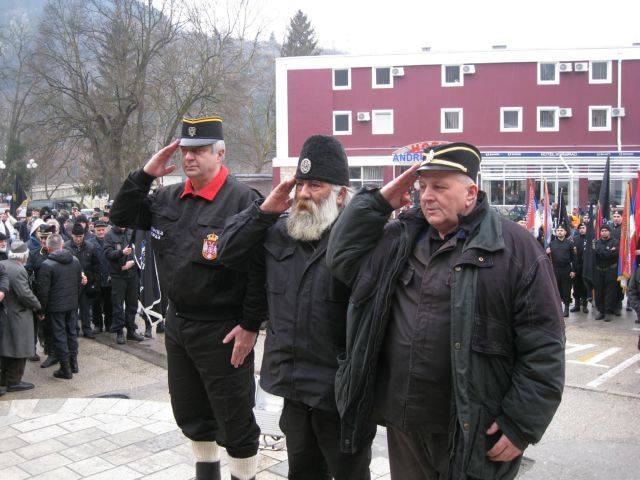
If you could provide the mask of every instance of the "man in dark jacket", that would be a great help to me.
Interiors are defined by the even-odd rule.
[[[584,261],[584,256],[585,248],[589,242],[587,234],[587,228],[584,223],[580,223],[573,240],[575,259],[574,267],[575,275],[573,279],[573,294],[575,302],[574,307],[569,311],[578,312],[581,307],[584,314],[589,312],[587,305],[589,296],[583,275]]]
[[[611,317],[606,314],[619,314],[619,298],[618,291],[620,287],[617,279],[617,275],[619,252],[619,241],[612,237],[611,232],[611,227],[605,224],[600,229],[600,238],[596,241],[595,250],[595,261],[596,265],[595,280],[595,304],[599,311],[596,320],[603,320],[609,322]]]
[[[340,419],[336,408],[334,384],[338,355],[344,353],[349,287],[332,276],[325,263],[325,254],[331,226],[348,201],[349,172],[347,158],[341,145],[335,138],[317,135],[307,139],[300,153],[295,179],[283,181],[261,205],[256,203],[227,222],[220,244],[220,261],[230,267],[245,266],[247,257],[256,249],[264,250],[266,273],[266,287],[269,305],[269,319],[260,382],[265,391],[284,398],[284,405],[280,421],[281,428],[286,436],[289,478],[351,480],[370,479],[371,444],[376,432],[375,423],[370,424],[356,454],[342,453],[336,440],[340,434]],[[280,216],[290,205],[289,194],[295,185],[295,196],[290,216]]]
[[[460,142],[426,149],[423,163],[412,167],[380,190],[365,190],[356,195],[334,225],[327,250],[327,262],[335,276],[352,287],[347,323],[347,350],[336,375],[337,406],[342,418],[342,448],[351,449],[362,432],[362,424],[371,415],[386,425],[392,478],[405,480],[452,478],[513,479],[517,474],[523,450],[539,441],[559,405],[564,385],[564,326],[552,265],[531,234],[490,208],[485,194],[474,184],[481,156],[477,148]],[[387,224],[392,211],[410,203],[408,192],[419,169],[420,205]]]
[[[61,236],[53,233],[47,240],[47,247],[50,255],[43,263],[39,270],[37,280],[37,295],[43,309],[49,317],[52,327],[56,357],[60,363],[60,368],[54,372],[55,378],[70,379],[79,371],[77,357],[78,353],[77,330],[77,318],[81,288],[88,280],[82,273],[82,268],[78,259],[73,256],[70,251],[63,248],[63,242]]]
[[[99,221],[95,224],[96,239],[95,237],[96,251],[98,256],[100,267],[100,279],[99,284],[100,288],[92,304],[92,313],[93,323],[95,327],[94,333],[106,331],[110,331],[112,320],[111,280],[109,268],[109,263],[104,253],[105,243],[105,237],[108,230],[108,226],[105,222]]]
[[[563,317],[569,317],[569,308],[571,301],[571,280],[575,277],[574,254],[574,246],[566,237],[567,231],[564,225],[559,225],[556,229],[555,236],[546,251],[551,258],[557,285],[564,308]]]
[[[115,225],[106,235],[104,241],[104,254],[109,266],[109,273],[111,280],[111,300],[113,311],[113,317],[110,331],[116,334],[116,342],[123,345],[125,341],[123,330],[126,326],[127,332],[126,338],[133,341],[143,341],[143,337],[138,333],[135,321],[138,305],[139,276],[132,252],[132,231]]]
[[[3,333],[7,316],[6,309],[3,303],[7,294],[8,294],[10,286],[9,283],[9,277],[5,267],[0,264],[0,344],[3,340]],[[7,391],[6,387],[0,385],[0,396],[4,395]]]
[[[72,227],[71,239],[64,244],[64,248],[70,251],[80,262],[83,272],[87,279],[87,283],[82,288],[79,300],[81,327],[82,326],[83,337],[92,339],[95,338],[91,324],[91,304],[97,290],[99,290],[100,274],[100,262],[96,246],[93,242],[90,242],[85,239],[85,230],[78,222]]]
[[[128,177],[115,200],[111,214],[112,223],[130,228],[150,231],[162,292],[169,300],[165,331],[170,396],[176,422],[191,441],[196,458],[196,480],[209,480],[220,476],[218,443],[227,449],[231,479],[253,479],[256,473],[259,430],[252,411],[255,393],[253,348],[258,330],[266,312],[264,277],[257,269],[247,267],[246,272],[231,270],[222,266],[218,258],[218,241],[225,219],[246,209],[259,197],[258,193],[234,179],[222,163],[225,154],[221,119],[213,117],[200,119],[184,119],[181,139],[164,148],[151,158],[144,167]],[[181,149],[183,169],[188,178],[186,182],[161,188],[149,196],[153,179],[173,172],[176,166],[167,164],[179,145]]]

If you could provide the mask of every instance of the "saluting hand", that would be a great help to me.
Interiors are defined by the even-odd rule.
[[[296,183],[296,178],[290,178],[283,181],[271,191],[260,207],[263,212],[270,213],[283,213],[292,206],[293,199],[289,196]]]
[[[172,173],[176,168],[176,164],[167,165],[172,156],[179,146],[179,139],[176,139],[170,144],[162,149],[152,156],[150,160],[146,163],[143,169],[145,173],[155,177],[160,177]]]
[[[492,449],[487,452],[487,455],[491,461],[507,462],[512,460],[523,454],[523,451],[521,450],[512,443],[506,435],[502,434],[500,438],[493,447]],[[499,426],[495,421],[487,431],[486,435],[492,435],[500,431]]]
[[[246,330],[239,325],[236,325],[227,335],[222,342],[226,344],[234,340],[234,345],[231,358],[231,364],[236,368],[243,364],[244,360],[252,350],[256,342],[257,332],[253,332]]]
[[[415,164],[381,189],[380,193],[394,209],[394,210],[412,204],[412,200],[409,191],[416,181],[416,172],[420,165],[421,164]]]

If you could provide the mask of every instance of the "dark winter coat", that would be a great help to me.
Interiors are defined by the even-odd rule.
[[[44,310],[50,312],[64,312],[77,309],[79,304],[79,297],[82,285],[82,270],[79,260],[73,256],[69,250],[61,249],[50,254],[40,267],[37,276],[37,296]]]
[[[520,449],[539,441],[550,422],[560,402],[564,384],[564,328],[557,289],[550,261],[533,237],[518,225],[487,208],[487,212],[477,228],[467,236],[458,262],[451,266],[451,360],[455,421],[450,432],[452,445],[451,464],[452,479],[513,479],[517,473],[521,458],[508,462],[491,462],[486,455],[489,439],[484,433],[495,420],[503,433]],[[393,222],[386,223],[393,209],[377,190],[365,190],[356,195],[333,227],[327,251],[327,262],[335,276],[352,287],[347,320],[347,351],[340,364],[336,378],[337,407],[342,418],[342,448],[349,451],[357,443],[363,424],[369,418],[374,400],[376,369],[393,299],[396,282],[413,248],[418,234],[427,225],[422,212],[416,207]],[[479,192],[479,203],[487,203],[485,193]]]
[[[103,251],[108,267],[110,277],[123,277],[128,278],[136,274],[136,266],[126,270],[121,269],[127,262],[134,259],[133,251],[130,255],[124,255],[122,251],[126,247],[131,245],[133,241],[133,236],[131,230],[122,230],[120,233],[113,228],[106,234],[104,241],[104,247]]]
[[[93,289],[90,287],[97,285],[99,289],[100,281],[100,262],[96,244],[92,241],[88,241],[85,239],[82,244],[78,246],[71,240],[64,243],[64,248],[68,250],[79,260],[83,272],[87,278],[87,284],[85,289]]]
[[[105,239],[96,237],[94,240],[94,243],[96,247],[96,253],[98,257],[99,264],[100,270],[100,286],[104,288],[110,287],[111,283],[110,277],[109,264],[104,252],[105,244]]]

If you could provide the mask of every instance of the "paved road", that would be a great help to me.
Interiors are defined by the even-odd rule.
[[[102,334],[97,342],[80,339],[80,373],[70,383],[51,377],[52,369],[40,369],[37,364],[29,364],[24,378],[39,385],[34,391],[5,395],[0,401],[0,469],[9,465],[16,478],[58,478],[51,473],[59,470],[69,478],[91,478],[89,471],[101,478],[113,478],[124,472],[123,478],[190,478],[189,466],[193,458],[167,412],[166,362],[162,335],[139,344],[131,343],[123,347],[117,346],[111,335]],[[614,480],[638,480],[640,470],[640,354],[636,346],[640,329],[631,314],[623,311],[623,316],[608,323],[594,321],[593,314],[574,314],[567,320],[567,385],[562,405],[543,440],[526,451],[527,460],[519,478],[523,480],[607,479]],[[132,417],[117,419],[100,410],[101,400],[91,408],[70,412],[75,418],[60,417],[56,426],[62,429],[58,434],[67,435],[90,423],[94,426],[84,434],[91,435],[97,429],[105,434],[89,442],[96,452],[89,457],[77,458],[76,450],[65,453],[64,442],[50,438],[43,441],[40,436],[48,434],[33,430],[23,432],[2,420],[2,414],[31,407],[46,412],[55,408],[72,409],[84,400],[74,400],[66,407],[63,398],[97,397],[121,392],[136,401],[163,402],[162,419]],[[286,479],[286,451],[262,450],[260,480]],[[380,429],[373,451],[372,478],[389,479],[384,430]],[[116,460],[116,444],[131,436],[138,458]],[[7,401],[28,398],[52,399],[17,407]],[[60,448],[51,453],[43,443],[41,451],[34,447],[41,442],[48,442]],[[257,366],[262,354],[262,337],[256,350]],[[149,467],[159,458],[166,452],[166,459],[155,467]],[[25,443],[28,439],[37,440],[30,449]],[[164,422],[148,428],[150,420]],[[29,468],[44,476],[29,475]],[[156,442],[149,442],[149,438],[161,438]],[[43,451],[40,457],[32,452]]]

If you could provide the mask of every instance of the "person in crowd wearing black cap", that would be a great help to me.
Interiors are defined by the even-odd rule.
[[[587,304],[589,295],[587,285],[584,280],[583,274],[584,266],[584,252],[589,240],[587,236],[587,227],[584,223],[580,223],[572,239],[574,250],[574,267],[575,275],[573,278],[573,287],[574,305],[570,312],[579,312],[581,308],[583,313],[589,313]]]
[[[8,243],[9,237],[8,236],[1,232],[0,233],[0,261],[9,259],[8,258],[8,246],[7,241]]]
[[[281,182],[262,203],[257,202],[228,221],[220,241],[220,262],[232,268],[245,266],[247,257],[257,248],[263,252],[266,271],[266,287],[269,304],[269,319],[260,382],[265,391],[284,398],[284,406],[280,421],[281,428],[286,436],[289,478],[353,480],[370,479],[371,444],[376,432],[376,424],[370,421],[356,453],[342,453],[336,440],[340,435],[340,418],[336,407],[334,384],[338,364],[337,356],[344,352],[346,335],[346,318],[350,288],[332,276],[325,264],[325,252],[332,225],[350,199],[348,160],[340,142],[335,137],[316,135],[307,139],[301,150],[295,177]],[[292,203],[289,194],[293,189],[295,193]],[[292,206],[289,216],[281,215]]]
[[[522,227],[526,229],[527,229],[527,223],[525,218],[521,216],[518,216],[514,221]]]
[[[606,314],[613,314],[620,315],[619,306],[619,298],[618,293],[619,285],[617,277],[619,250],[618,246],[619,242],[614,239],[611,234],[611,227],[605,224],[600,227],[600,238],[596,241],[595,250],[595,261],[596,265],[595,284],[595,304],[599,311],[596,320],[603,320],[608,323],[611,319]]]
[[[170,395],[176,422],[192,443],[196,459],[196,480],[220,479],[219,444],[227,449],[231,479],[245,480],[256,478],[259,429],[253,414],[255,390],[253,349],[259,327],[266,313],[266,299],[264,291],[264,276],[257,276],[258,269],[248,268],[244,272],[231,270],[221,265],[218,258],[218,239],[226,219],[251,206],[260,194],[235,180],[223,164],[225,149],[220,118],[183,119],[181,137],[154,155],[144,167],[129,176],[115,199],[110,217],[114,224],[150,231],[162,291],[169,300],[165,330]],[[182,168],[188,178],[186,182],[159,188],[155,193],[149,194],[153,179],[172,173],[176,167],[167,163],[179,147],[182,155]]]
[[[91,303],[96,297],[100,287],[100,280],[101,276],[99,255],[95,244],[86,240],[85,235],[86,230],[80,222],[76,222],[72,228],[71,235],[71,240],[64,243],[64,248],[70,251],[80,262],[83,272],[87,279],[86,283],[83,287],[79,298],[80,316],[81,325],[83,337],[92,339],[96,338],[91,325]]]
[[[617,209],[612,212],[611,222],[609,225],[611,229],[611,237],[614,241],[619,251],[620,247],[622,229],[623,215],[623,211]],[[614,310],[614,315],[619,316],[621,315],[622,306],[622,302],[625,294],[621,284],[617,281],[617,289],[616,291],[618,300],[616,306]]]
[[[404,480],[431,478],[490,478],[513,479],[518,473],[523,451],[542,437],[560,403],[564,384],[564,323],[551,262],[529,232],[490,209],[487,196],[475,184],[481,158],[478,148],[464,143],[449,143],[425,150],[423,160],[380,189],[359,191],[334,224],[327,249],[327,262],[334,275],[352,288],[347,320],[347,348],[336,376],[336,399],[342,419],[342,448],[353,449],[369,416],[386,425],[391,477]],[[411,203],[409,190],[419,176],[420,204],[389,223],[391,212]]]
[[[84,240],[87,242],[93,242],[95,239],[95,235],[89,229],[89,219],[83,214],[79,214],[75,219],[74,226],[77,224],[81,225],[81,226],[84,231]]]
[[[112,292],[109,266],[109,262],[106,257],[104,251],[106,245],[105,241],[105,237],[109,229],[108,224],[100,220],[95,223],[95,232],[96,236],[95,241],[96,247],[96,252],[98,256],[100,265],[100,289],[93,302],[92,307],[92,313],[93,323],[95,327],[94,333],[99,333],[105,331],[110,331],[112,323],[112,303],[111,296]]]
[[[24,267],[27,262],[29,254],[26,244],[19,240],[15,240],[12,244],[8,259],[0,262],[8,274],[9,282],[9,290],[3,303],[6,310],[6,317],[0,343],[0,355],[2,363],[2,374],[0,378],[0,385],[5,386],[9,392],[34,389],[34,384],[22,381],[27,359],[34,355],[34,340],[35,335],[33,318],[34,312],[38,312],[41,308],[40,303],[29,286],[28,274]]]
[[[139,342],[145,340],[137,331],[135,319],[138,307],[139,276],[138,271],[133,255],[132,243],[133,231],[115,225],[106,235],[104,241],[104,254],[108,263],[111,282],[112,323],[109,330],[116,335],[116,343],[121,344],[126,343],[123,328],[127,329],[126,339]]]
[[[63,248],[64,244],[61,236],[57,234],[51,234],[46,241],[49,257],[42,263],[37,276],[37,289],[36,293],[44,311],[50,320],[53,334],[55,353],[61,367],[52,374],[57,378],[66,379],[73,379],[73,373],[79,373],[78,358],[78,344],[77,340],[79,299],[81,294],[82,286],[86,284],[88,278],[83,275],[80,261],[68,250]]]
[[[574,245],[567,237],[567,231],[564,225],[559,225],[555,231],[555,237],[545,251],[550,256],[553,266],[556,282],[564,308],[563,316],[568,318],[571,299],[571,283],[576,274]]]
[[[30,210],[22,210],[23,214],[18,214],[18,222],[14,223],[14,228],[17,232],[17,236],[21,241],[26,243],[29,239],[29,234],[30,234],[29,230],[28,217],[30,217]]]

